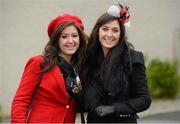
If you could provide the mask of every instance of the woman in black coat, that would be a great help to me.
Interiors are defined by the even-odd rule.
[[[82,71],[82,78],[84,83],[83,88],[83,101],[84,109],[88,112],[87,121],[89,123],[122,123],[137,123],[137,119],[138,117],[136,113],[141,112],[149,108],[151,101],[148,89],[144,63],[143,54],[140,52],[134,50],[132,44],[128,43],[125,34],[125,23],[129,21],[129,13],[128,8],[119,5],[121,8],[118,13],[113,12],[115,6],[110,8],[108,12],[99,17],[92,31],[88,45],[86,53],[86,57]]]

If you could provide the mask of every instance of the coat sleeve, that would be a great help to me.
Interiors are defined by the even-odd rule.
[[[40,68],[40,64],[42,60],[43,59],[39,56],[37,56],[29,59],[25,67],[20,83],[13,100],[12,102],[11,111],[11,122],[14,123],[25,123],[27,111],[27,109],[30,103],[32,96],[33,93],[39,77]]]
[[[143,54],[139,52],[134,54],[137,54],[133,57],[132,58],[132,73],[130,77],[130,88],[131,86],[130,90],[131,98],[126,101],[119,103],[114,103],[113,106],[115,106],[115,107],[117,114],[126,114],[137,113],[145,110],[149,108],[151,103],[151,101],[149,91],[148,89],[146,76],[145,71],[144,61]]]

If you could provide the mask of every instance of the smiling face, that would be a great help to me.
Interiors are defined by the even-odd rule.
[[[60,55],[61,56],[66,60],[67,60],[69,63],[72,57],[76,52],[79,47],[80,43],[80,40],[78,31],[75,26],[71,25],[67,27],[63,30],[61,35],[59,39]]]
[[[101,46],[103,50],[105,56],[106,56],[109,50],[115,46],[116,46],[116,45],[119,41],[121,32],[119,24],[117,20],[113,20],[115,21],[112,21],[103,25],[99,28],[99,40],[101,44]]]

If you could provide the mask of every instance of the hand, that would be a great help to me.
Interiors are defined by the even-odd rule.
[[[115,108],[113,106],[109,106],[101,105],[102,106],[97,106],[99,107],[95,108],[95,112],[98,116],[103,117],[103,116],[112,115],[114,112],[115,114]]]

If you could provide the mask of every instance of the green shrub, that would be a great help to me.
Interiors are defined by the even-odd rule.
[[[1,122],[4,116],[4,113],[3,115],[1,104],[0,107],[0,122]]]
[[[153,59],[149,64],[147,67],[146,72],[148,80],[148,84],[152,98],[174,98],[178,95],[180,86],[180,78],[178,74],[178,64],[176,62],[162,61],[158,59]]]

